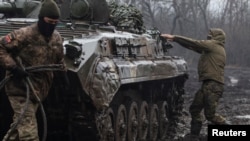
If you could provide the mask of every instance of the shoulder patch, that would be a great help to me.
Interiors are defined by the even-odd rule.
[[[7,44],[11,42],[13,39],[13,37],[12,36],[8,34],[8,36],[7,34],[4,38],[3,36],[2,42],[3,44]]]

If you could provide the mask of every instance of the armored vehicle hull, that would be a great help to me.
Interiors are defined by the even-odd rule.
[[[55,79],[49,95],[43,103],[46,114],[47,125],[43,125],[41,113],[37,113],[40,131],[41,135],[45,128],[47,130],[47,140],[74,141],[90,140],[103,141],[144,141],[148,140],[152,141],[163,140],[171,136],[181,115],[183,100],[182,96],[185,92],[184,87],[185,82],[188,77],[186,61],[182,58],[177,56],[172,56],[168,51],[170,44],[160,38],[159,32],[152,31],[143,33],[134,33],[123,30],[117,30],[116,27],[105,24],[77,21],[71,22],[62,22],[58,24],[57,29],[61,34],[64,39],[65,59],[70,86],[66,88],[60,84],[60,80]],[[4,94],[1,94],[0,117],[0,121],[1,139],[7,130],[11,121],[11,110]],[[8,19],[0,25],[2,30],[0,35],[4,35],[12,30],[28,24],[34,23],[37,20],[27,19]],[[98,20],[103,21],[102,17],[98,15]],[[0,75],[4,77],[4,69]],[[5,93],[2,89],[1,93]]]
[[[65,59],[68,70],[68,76],[70,83],[70,87],[66,89],[55,83],[51,89],[49,96],[44,103],[48,122],[48,140],[53,140],[56,138],[65,137],[57,140],[81,140],[88,139],[109,141],[114,140],[150,140],[164,139],[170,133],[168,130],[169,125],[174,127],[182,109],[184,89],[184,84],[187,77],[187,65],[184,59],[176,56],[170,56],[162,44],[162,41],[155,38],[149,34],[137,34],[121,31],[116,31],[114,27],[110,26],[94,26],[87,24],[79,24],[75,30],[67,28],[67,24],[60,24],[57,28],[64,38],[65,55]],[[1,126],[6,124],[7,119],[3,119],[5,110],[1,110],[1,121],[6,121]],[[12,19],[12,28],[21,26],[18,24],[13,24],[14,19]],[[9,25],[5,24],[0,27],[7,30]],[[6,106],[2,104],[1,109]]]

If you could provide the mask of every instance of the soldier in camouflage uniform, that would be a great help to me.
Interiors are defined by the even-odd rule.
[[[189,49],[201,54],[199,61],[198,66],[199,81],[202,81],[202,85],[200,89],[196,93],[193,101],[190,107],[190,113],[192,118],[191,123],[191,133],[188,138],[193,141],[199,140],[199,136],[201,129],[202,125],[202,121],[201,112],[204,108],[204,112],[206,119],[214,124],[230,124],[225,118],[220,115],[216,113],[216,108],[218,104],[219,99],[222,95],[224,90],[224,70],[226,59],[226,53],[224,48],[225,40],[225,34],[223,30],[216,28],[212,28],[209,32],[207,40],[196,40],[182,36],[166,34],[162,34],[161,36],[171,41],[177,42],[182,46]]]
[[[63,57],[63,50],[62,39],[59,33],[55,30],[60,15],[60,11],[55,2],[51,0],[45,0],[42,4],[38,18],[38,22],[26,27],[23,27],[8,34],[0,39],[0,62],[2,66],[6,69],[6,75],[8,76],[12,75],[11,79],[6,83],[5,88],[9,100],[14,112],[12,125],[17,122],[19,116],[23,109],[25,105],[26,97],[26,93],[25,78],[28,76],[32,83],[34,87],[36,95],[43,101],[46,97],[51,86],[54,74],[52,71],[48,71],[38,72],[29,73],[22,69],[18,60],[19,57],[22,62],[22,66],[27,67],[46,65],[53,64],[62,64],[62,68],[66,73],[65,65]],[[7,140],[30,141],[39,141],[38,131],[36,117],[36,112],[39,105],[38,101],[34,97],[33,91],[31,91],[31,97],[29,101],[28,106],[23,118],[22,118],[16,129],[6,134],[3,140]]]

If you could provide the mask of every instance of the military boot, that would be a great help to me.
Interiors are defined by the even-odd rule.
[[[213,125],[232,125],[232,122],[228,120],[225,120],[221,122],[210,121],[208,124]]]
[[[202,123],[198,122],[191,122],[191,133],[192,135],[196,135],[199,136],[202,126]]]
[[[184,141],[200,141],[200,137],[197,135],[190,134],[186,134],[183,140]]]
[[[231,121],[226,120],[225,118],[221,116],[216,114],[212,120],[210,121],[212,124],[219,125],[232,125]]]
[[[223,124],[226,125],[232,125],[232,122],[228,120],[225,120]]]
[[[185,141],[200,141],[199,135],[201,130],[202,124],[201,122],[195,122],[191,121],[191,133],[185,135],[184,140]]]

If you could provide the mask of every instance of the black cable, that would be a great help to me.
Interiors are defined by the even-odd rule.
[[[9,80],[11,77],[12,76],[8,76],[4,78],[0,83],[0,89],[2,89]]]
[[[23,108],[22,112],[15,123],[14,122],[10,129],[7,133],[5,138],[8,140],[11,134],[16,128],[18,124],[19,124],[25,113],[27,109],[29,100],[30,98],[30,88],[31,88],[39,105],[41,113],[42,113],[43,125],[44,129],[43,134],[42,141],[46,141],[47,135],[47,120],[45,111],[42,103],[40,99],[35,93],[33,85],[28,77],[26,77],[26,84],[25,82],[26,88],[26,100],[25,105]],[[46,65],[36,66],[24,68],[25,71],[30,72],[48,71],[62,71],[63,69],[63,65],[59,64],[52,64],[50,65]],[[12,75],[5,77],[0,83],[0,89],[2,89],[5,84],[10,80],[13,75]]]
[[[44,125],[43,124],[44,129],[43,134],[42,141],[46,141],[47,135],[47,120],[45,111],[43,106],[41,102],[38,104],[40,105],[40,109],[42,114],[42,117]]]
[[[60,70],[60,72],[63,68],[63,65],[59,64],[53,64],[49,65],[44,65],[29,67],[27,67],[24,69],[28,72],[32,72],[47,71],[56,71]]]

